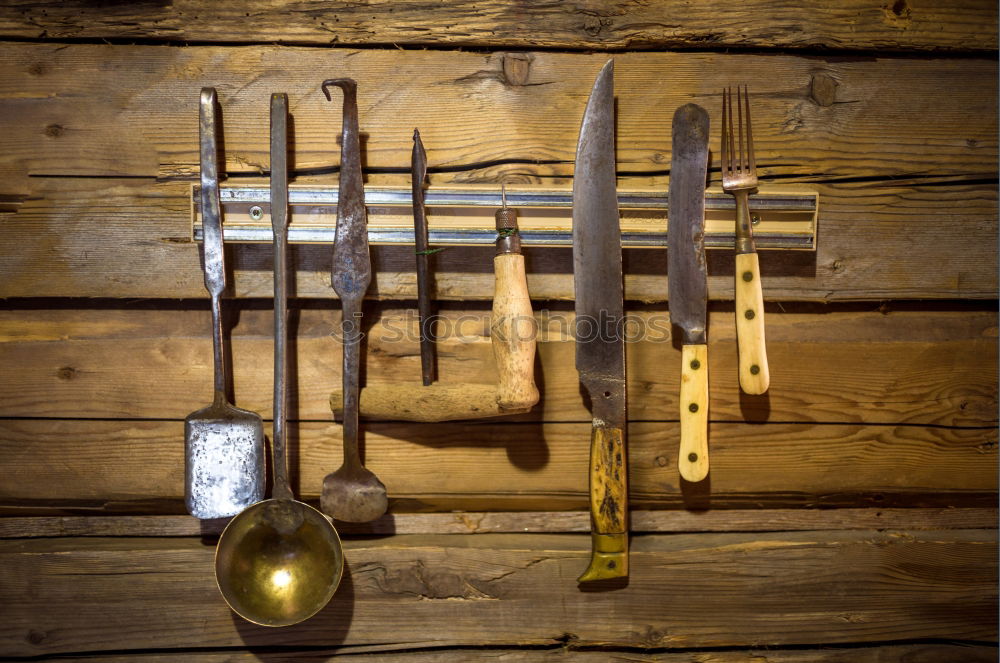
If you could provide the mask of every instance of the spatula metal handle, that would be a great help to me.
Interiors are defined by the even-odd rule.
[[[687,344],[682,346],[682,369],[680,389],[680,446],[678,464],[681,477],[690,482],[697,482],[705,479],[709,472],[708,439],[709,385],[707,344]]]
[[[217,94],[215,89],[207,87],[201,90],[199,114],[200,172],[200,192],[203,228],[204,274],[205,285],[211,297],[211,305],[213,336],[214,389],[216,405],[227,402],[227,359],[223,337],[221,309],[221,297],[226,287],[223,234],[219,185],[217,138]]]

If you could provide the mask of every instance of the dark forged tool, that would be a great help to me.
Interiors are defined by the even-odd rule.
[[[424,200],[424,188],[427,176],[427,158],[420,136],[419,131],[415,128],[413,136],[414,141],[411,159],[412,201],[414,228],[418,302],[420,333],[420,349],[421,367],[423,386],[430,386],[436,378],[435,347],[432,326],[430,267],[431,250],[428,241],[428,230]]]
[[[703,480],[709,472],[708,445],[708,413],[709,409],[707,339],[707,271],[704,244],[705,209],[704,200],[707,172],[709,119],[705,110],[693,103],[678,108],[673,117],[672,134],[672,160],[669,185],[668,229],[669,308],[672,323],[682,331],[682,365],[680,391],[680,448],[678,462],[680,474],[687,481],[695,482]]]
[[[625,430],[626,418],[626,397],[624,336],[618,328],[623,319],[623,285],[620,224],[616,192],[613,63],[610,59],[596,78],[582,121],[575,163],[572,218],[576,323],[576,365],[580,381],[590,398],[593,418],[590,458],[590,502],[593,550],[590,564],[578,581],[582,583],[628,576],[627,463]]]
[[[274,260],[274,419],[272,441],[273,496],[246,509],[230,521],[218,541],[215,560],[216,580],[224,599],[235,612],[248,621],[265,626],[290,626],[311,617],[328,603],[339,585],[344,565],[342,545],[337,532],[327,517],[312,507],[295,499],[289,481],[286,452],[288,389],[287,371],[288,177],[287,145],[288,103],[285,93],[274,93],[271,97],[270,181]]]
[[[371,266],[361,166],[356,82],[350,78],[324,80],[322,88],[328,100],[332,100],[329,87],[340,87],[343,92],[342,144],[336,229],[333,253],[332,285],[342,304],[343,364],[343,463],[339,469],[324,478],[321,500],[321,510],[337,519],[350,522],[367,522],[382,516],[387,510],[387,495],[385,486],[361,461],[358,444],[359,424],[359,391],[362,302],[371,280]]]
[[[226,281],[218,170],[217,131],[217,96],[214,88],[202,88],[200,102],[200,192],[204,234],[204,259],[205,285],[211,296],[214,374],[214,401],[212,405],[192,413],[185,419],[185,501],[188,512],[198,518],[209,519],[232,516],[263,498],[265,485],[264,470],[264,435],[261,417],[255,413],[234,407],[228,400],[230,371],[223,336],[221,313],[221,298],[226,286]]]

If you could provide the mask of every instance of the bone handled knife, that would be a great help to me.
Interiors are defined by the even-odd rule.
[[[682,358],[680,393],[680,449],[678,463],[680,474],[687,481],[695,482],[703,480],[709,472],[708,438],[709,385],[707,343],[707,273],[704,246],[704,200],[707,172],[709,119],[706,111],[698,105],[686,104],[675,111],[672,127],[672,160],[669,185],[668,210],[668,270],[669,306],[672,323],[681,330]]]
[[[582,121],[575,163],[572,218],[576,327],[576,365],[581,383],[591,401],[593,419],[590,453],[589,491],[592,535],[592,555],[590,563],[578,583],[628,576],[627,467],[626,440],[626,396],[624,338],[618,328],[623,316],[623,286],[620,226],[616,187],[613,60],[609,60],[596,78]]]

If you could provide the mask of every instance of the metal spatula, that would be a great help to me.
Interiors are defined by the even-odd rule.
[[[214,401],[212,405],[192,413],[185,419],[185,499],[187,510],[201,520],[233,516],[264,497],[264,438],[262,420],[258,414],[234,407],[228,400],[228,369],[223,337],[221,314],[221,296],[226,286],[216,141],[216,90],[205,87],[200,94],[200,143],[201,205],[203,220],[205,285],[211,296],[214,358]]]

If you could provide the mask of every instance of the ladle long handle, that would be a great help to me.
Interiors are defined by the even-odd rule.
[[[293,499],[289,482],[286,453],[286,431],[288,394],[287,381],[287,262],[288,175],[287,156],[287,95],[275,92],[271,97],[270,157],[270,189],[272,228],[274,240],[274,389],[272,450],[274,473],[274,484],[273,497],[277,499]]]
[[[217,94],[214,88],[206,87],[201,90],[199,121],[200,163],[200,192],[203,226],[204,274],[205,286],[211,297],[213,338],[214,386],[216,405],[227,400],[227,358],[223,341],[221,313],[221,297],[226,287],[223,235],[219,186],[217,138]]]

